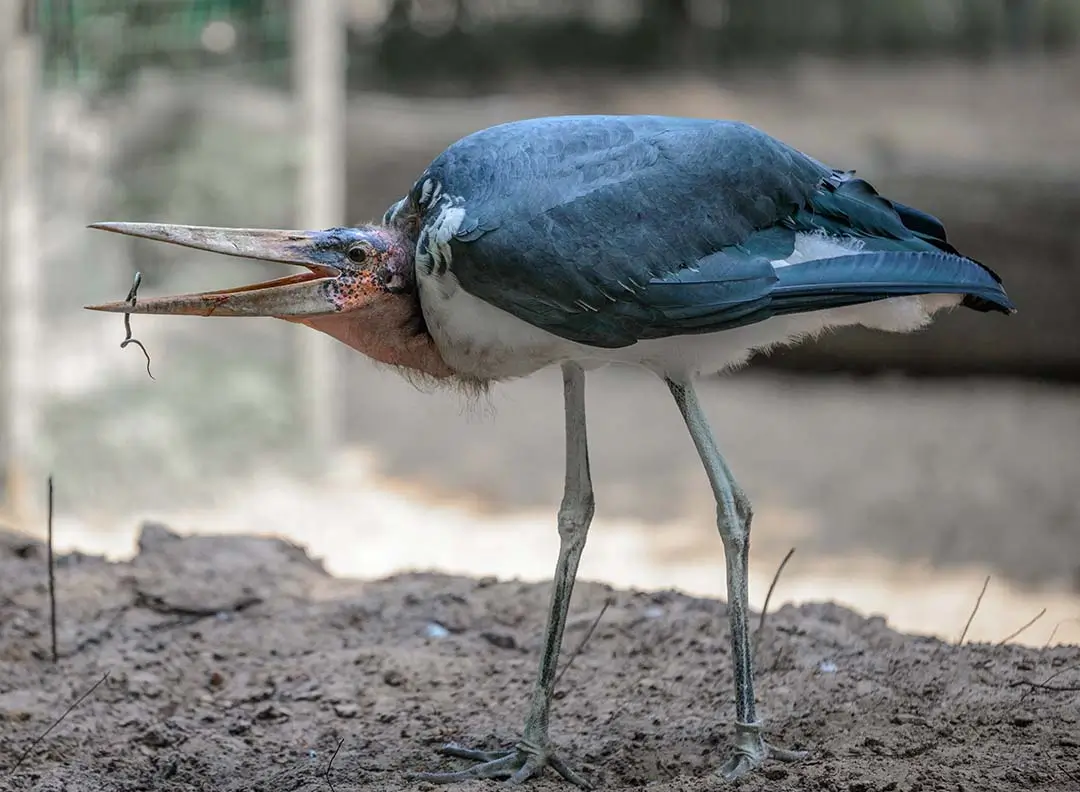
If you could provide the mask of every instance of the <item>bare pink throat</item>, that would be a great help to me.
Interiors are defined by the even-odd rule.
[[[331,336],[368,357],[384,364],[403,367],[439,379],[452,377],[455,373],[444,361],[430,335],[415,332],[416,323],[414,315],[416,304],[412,299],[395,295],[380,295],[358,310],[298,320],[302,324]]]

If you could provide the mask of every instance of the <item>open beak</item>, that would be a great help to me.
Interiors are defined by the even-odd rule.
[[[292,231],[257,229],[238,229],[146,223],[106,223],[92,223],[91,228],[164,242],[237,257],[299,265],[307,268],[306,272],[237,288],[173,296],[139,299],[134,304],[124,301],[87,306],[90,310],[127,313],[214,316],[302,317],[333,313],[338,309],[329,297],[325,286],[339,276],[340,270],[331,263],[340,255],[340,239],[336,231]]]

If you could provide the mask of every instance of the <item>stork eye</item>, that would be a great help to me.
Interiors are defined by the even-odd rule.
[[[369,246],[365,244],[358,244],[348,249],[346,254],[350,261],[357,263],[363,263],[369,254]]]

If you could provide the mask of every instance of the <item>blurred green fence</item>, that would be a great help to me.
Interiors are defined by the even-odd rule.
[[[288,80],[289,0],[39,0],[39,21],[46,54],[46,75],[60,81],[72,79],[81,86],[110,90],[124,89],[141,70],[148,67],[184,71],[203,68],[228,68],[245,71],[244,77],[260,77],[281,82]]]
[[[707,69],[742,62],[782,62],[803,54],[842,57],[891,57],[940,53],[972,57],[1004,52],[1043,52],[1072,47],[1080,35],[1080,2],[1069,0],[676,0],[342,0],[350,35],[350,85],[427,92],[447,90],[448,85],[475,92],[502,79],[528,73],[591,69],[643,70],[670,67]],[[281,83],[288,79],[289,0],[39,0],[39,15],[51,76],[70,75],[105,89],[121,88],[146,65],[186,69],[206,67],[246,70],[246,75]]]

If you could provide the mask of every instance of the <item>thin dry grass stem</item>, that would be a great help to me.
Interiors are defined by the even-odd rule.
[[[1056,692],[1080,692],[1080,685],[1064,686],[1052,685],[1025,680],[1020,680],[1009,684],[1012,687],[1024,686],[1035,689]]]
[[[1075,670],[1080,670],[1080,664],[1063,667],[1046,678],[1041,684],[1045,685],[1052,681],[1063,674]]]
[[[581,641],[569,657],[566,663],[556,677],[553,688],[557,688],[563,676],[568,670],[576,658],[583,650],[595,631],[599,623],[606,611],[614,602],[614,598],[609,596],[605,601],[604,604]]]
[[[1055,637],[1058,630],[1062,624],[1073,622],[1080,623],[1080,619],[1072,618],[1061,620],[1055,624],[1047,640],[1042,649],[1046,649],[1050,647]]]
[[[973,622],[981,604],[984,595],[988,587],[991,577],[987,576],[977,598],[973,609],[964,627],[958,642],[958,646],[963,645],[965,639],[970,627]]]
[[[54,493],[53,478],[50,474],[47,481],[47,549],[48,587],[50,611],[50,631],[52,661],[55,665],[58,661],[57,614],[55,584],[54,539],[53,527],[54,523]]]
[[[24,761],[37,746],[46,738],[48,734],[62,722],[71,712],[96,691],[99,686],[105,682],[110,675],[110,671],[106,671],[101,678],[77,699],[43,732],[24,750],[8,774],[9,778],[13,777],[15,773]]]
[[[759,652],[759,647],[762,634],[765,626],[769,606],[772,596],[780,578],[786,566],[796,551],[796,547],[792,547],[784,557],[778,566],[770,583],[759,619],[759,624],[755,636],[755,646],[754,651],[755,657]]]
[[[1015,631],[998,642],[997,646],[1003,646],[1016,638],[1036,623],[1047,613],[1047,609],[1044,607],[1037,615]]]
[[[1080,664],[1070,666],[1065,666],[1045,678],[1041,683],[1028,680],[1020,680],[1010,683],[1010,687],[1015,687],[1024,686],[1035,689],[1058,692],[1080,692],[1080,685],[1060,686],[1048,684],[1063,674],[1071,671],[1080,670]]]

